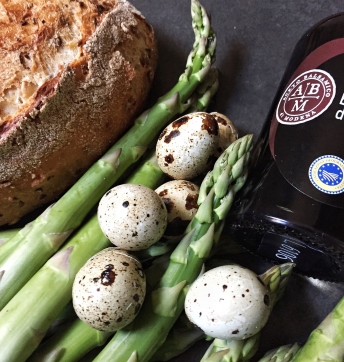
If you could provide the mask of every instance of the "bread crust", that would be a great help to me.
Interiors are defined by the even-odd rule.
[[[44,0],[28,1],[12,1],[10,6],[6,0],[0,0],[0,64],[6,64],[7,70],[0,66],[0,161],[0,225],[15,223],[23,216],[39,206],[53,202],[65,191],[131,126],[134,119],[142,109],[151,84],[156,66],[157,52],[153,29],[133,6],[124,0],[77,0],[73,1],[59,0],[49,1],[47,6]],[[12,36],[6,38],[5,26]]]

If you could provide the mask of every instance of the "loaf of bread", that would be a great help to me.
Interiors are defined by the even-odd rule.
[[[153,78],[157,60],[157,51],[153,30],[142,15],[131,4],[124,0],[0,0],[0,225],[16,223],[22,216],[41,205],[53,202],[75,182],[131,125],[136,116],[141,112]]]

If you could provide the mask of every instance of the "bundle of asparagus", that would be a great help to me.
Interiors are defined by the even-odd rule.
[[[38,346],[50,326],[64,307],[68,304],[72,296],[72,285],[76,274],[86,261],[99,251],[111,245],[100,229],[98,222],[97,215],[94,215],[71,238],[61,250],[48,260],[45,264],[10,301],[0,313],[0,338],[2,342],[0,361],[25,361]],[[164,175],[155,162],[154,152],[137,170],[126,182],[131,183],[136,182],[151,188],[158,187]],[[96,338],[106,338],[100,331]]]
[[[247,135],[232,143],[219,158],[215,164],[214,168],[202,182],[198,201],[200,205],[195,217],[191,221],[184,237],[172,253],[170,257],[170,262],[157,287],[147,295],[144,303],[138,315],[130,325],[118,331],[94,361],[103,361],[110,360],[115,357],[117,362],[126,361],[149,361],[165,340],[170,330],[183,310],[185,297],[185,288],[195,280],[201,271],[203,263],[209,255],[222,229],[223,222],[233,202],[235,193],[241,188],[245,181],[247,173],[247,168],[252,142],[252,135]]]

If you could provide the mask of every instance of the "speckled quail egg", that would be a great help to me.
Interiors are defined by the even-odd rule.
[[[104,250],[98,253],[88,260],[84,266],[80,269],[75,278],[72,291],[74,309],[79,318],[86,323],[97,330],[113,332],[124,327],[134,320],[140,309],[145,297],[146,289],[146,279],[140,261],[126,251],[112,247]]]
[[[257,275],[249,269],[236,265],[225,265],[211,269],[198,278],[191,286],[187,294],[185,302],[185,311],[190,321],[196,325],[208,335],[212,337],[226,340],[231,339],[244,339],[249,337],[260,331],[267,321],[272,308],[268,288],[262,283]]]
[[[173,180],[165,183],[155,190],[157,194],[161,197],[166,206],[168,214],[168,224],[164,234],[165,237],[170,238],[177,237],[183,234],[188,224],[195,214],[196,214],[198,207],[197,201],[199,193],[199,186],[187,180]]]
[[[217,112],[211,112],[210,114],[215,117],[218,123],[219,129],[219,137],[218,146],[216,150],[215,154],[217,157],[232,143],[236,140],[238,139],[238,131],[236,127],[232,121],[225,115]]]
[[[164,173],[174,179],[179,179],[190,180],[201,174],[211,161],[215,151],[218,146],[219,132],[218,124],[214,116],[204,112],[195,112],[182,117],[174,121],[167,126],[160,135],[156,147],[156,154],[158,164]]]
[[[145,186],[134,184],[121,184],[109,190],[101,199],[98,208],[98,219],[100,227],[107,238],[115,245],[123,249],[135,251],[147,248],[159,240],[163,235],[167,226],[167,210],[164,203],[155,191]]]

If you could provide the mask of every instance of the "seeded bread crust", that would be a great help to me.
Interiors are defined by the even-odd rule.
[[[18,0],[12,1],[0,0],[0,225],[12,224],[37,207],[54,201],[65,191],[131,126],[134,119],[142,109],[153,78],[157,59],[157,52],[153,30],[140,13],[125,0]]]

